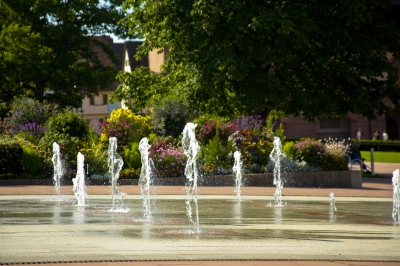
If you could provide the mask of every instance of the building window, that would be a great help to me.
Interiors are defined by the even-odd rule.
[[[102,105],[106,105],[108,101],[108,95],[104,94],[105,95],[94,96],[90,96],[90,105],[94,105],[97,106]]]

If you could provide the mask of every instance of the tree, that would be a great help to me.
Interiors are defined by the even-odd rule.
[[[136,68],[131,72],[126,72],[122,71],[118,73],[117,78],[120,82],[116,90],[112,92],[112,96],[111,101],[123,101],[126,106],[131,110],[135,112],[140,112],[142,108],[145,108],[147,104],[151,97],[157,94],[157,86],[160,82],[160,76],[146,67],[141,66]]]
[[[99,59],[98,52],[104,52],[113,63],[117,61],[110,46],[94,36],[111,32],[118,33],[117,21],[123,17],[122,11],[117,7],[121,5],[122,0],[89,0],[85,1],[77,0],[0,0],[0,102],[11,102],[14,96],[27,96],[42,102],[56,103],[61,107],[69,106],[80,107],[82,100],[85,96],[98,93],[99,89],[106,88],[115,80],[116,70],[112,63],[106,64]]]
[[[122,21],[131,36],[143,36],[145,40],[140,50],[142,55],[153,49],[169,47],[165,68],[170,79],[185,79],[185,82],[177,82],[175,86],[191,105],[204,113],[211,112],[225,115],[241,113],[279,111],[287,115],[301,115],[310,120],[319,116],[342,115],[351,112],[373,118],[388,111],[389,107],[381,101],[385,98],[390,99],[396,106],[400,107],[400,89],[396,85],[392,67],[387,57],[387,51],[400,57],[400,30],[398,18],[393,14],[400,14],[399,6],[393,6],[390,1],[366,0],[347,1],[341,0],[330,2],[319,0],[303,0],[294,2],[282,0],[271,1],[225,0],[216,1],[172,0],[127,0],[124,7],[134,11]]]

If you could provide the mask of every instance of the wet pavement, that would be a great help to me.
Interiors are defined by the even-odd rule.
[[[54,194],[54,188],[47,186],[0,187],[0,264],[41,263],[51,265],[72,265],[86,263],[92,266],[119,265],[265,265],[400,265],[400,227],[391,219],[393,190],[390,178],[380,179],[363,179],[363,189],[283,188],[285,206],[274,207],[273,187],[242,187],[242,200],[238,203],[233,187],[200,187],[198,201],[199,232],[187,216],[185,191],[184,187],[153,187],[151,199],[152,220],[146,220],[143,216],[143,208],[139,190],[136,186],[121,186],[120,190],[127,193],[123,207],[120,212],[111,212],[110,188],[106,186],[88,186],[87,206],[81,207],[76,206],[71,186],[62,186],[60,202]],[[336,214],[329,214],[330,207],[329,194],[332,190],[335,194]]]

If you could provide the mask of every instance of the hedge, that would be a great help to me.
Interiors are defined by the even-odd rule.
[[[23,169],[21,161],[21,159],[23,152],[22,148],[17,144],[2,144],[4,145],[0,145],[0,174],[6,174],[11,173],[15,175],[21,173]]]

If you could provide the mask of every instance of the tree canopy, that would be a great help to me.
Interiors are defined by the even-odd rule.
[[[165,70],[170,83],[194,107],[204,113],[216,113],[221,115],[250,113],[254,111],[259,113],[276,110],[288,115],[301,115],[310,120],[319,116],[342,115],[351,112],[373,118],[388,111],[389,107],[382,102],[387,97],[399,108],[400,92],[393,69],[387,57],[388,52],[400,57],[400,27],[395,14],[400,14],[400,9],[389,1],[371,0],[339,1],[307,0],[295,1],[279,0],[275,1],[223,0],[216,1],[196,0],[126,0],[125,8],[133,11],[122,22],[132,37],[142,36],[145,40],[140,50],[142,55],[153,49],[168,48]]]
[[[0,0],[0,102],[11,102],[14,96],[28,96],[40,101],[46,101],[57,104],[61,107],[69,106],[80,107],[84,97],[98,93],[99,89],[106,88],[115,80],[116,70],[112,64],[103,64],[98,55],[98,51],[103,51],[113,63],[117,60],[110,46],[94,36],[120,32],[116,23],[124,16],[120,8],[123,0],[85,0]]]

